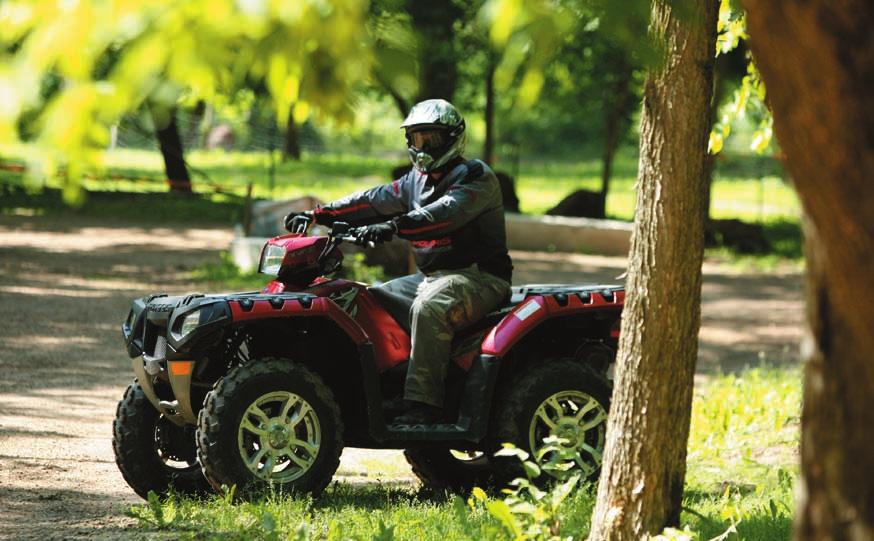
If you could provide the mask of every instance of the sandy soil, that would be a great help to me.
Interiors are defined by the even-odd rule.
[[[137,536],[123,510],[140,500],[125,484],[115,466],[111,446],[111,425],[117,402],[132,376],[120,337],[120,326],[132,298],[154,291],[178,292],[191,291],[184,272],[216,256],[230,242],[231,229],[172,229],[139,227],[108,227],[95,220],[58,223],[28,217],[0,217],[0,470],[0,539],[120,538]],[[803,307],[799,274],[735,275],[708,264],[705,273],[699,372],[734,370],[766,361],[775,364],[796,363]],[[624,259],[576,255],[514,252],[516,283],[553,282],[616,282],[615,277],[624,272]],[[346,481],[374,483],[376,479],[414,482],[399,452],[351,450],[344,453],[340,473]]]

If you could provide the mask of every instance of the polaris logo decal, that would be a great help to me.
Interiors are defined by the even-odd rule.
[[[537,311],[541,309],[541,305],[534,299],[532,299],[527,303],[513,314],[514,316],[521,321],[525,320]]]

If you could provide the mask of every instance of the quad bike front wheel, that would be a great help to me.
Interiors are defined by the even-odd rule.
[[[160,414],[149,401],[139,384],[135,382],[128,387],[123,398],[118,404],[116,417],[113,426],[113,448],[117,464],[125,480],[139,496],[145,499],[150,491],[163,496],[171,490],[188,495],[200,495],[210,492],[210,487],[202,473],[196,457],[195,427],[182,427],[173,423]]]
[[[425,487],[437,490],[447,490],[451,492],[466,492],[476,486],[485,487],[493,484],[494,476],[487,454],[480,451],[461,451],[438,445],[427,446],[406,449],[404,453],[407,461],[410,465],[414,474],[419,478]]]
[[[342,439],[343,428],[339,408],[332,393],[319,376],[304,366],[285,359],[265,359],[238,366],[220,381],[208,395],[198,418],[198,455],[207,478],[215,489],[236,486],[236,493],[242,496],[255,494],[271,487],[286,492],[302,492],[318,494],[327,486],[338,466],[343,446]]]
[[[515,379],[505,392],[501,408],[497,413],[493,438],[496,448],[503,443],[510,443],[528,453],[534,461],[543,465],[551,462],[561,466],[558,470],[545,469],[538,479],[539,484],[579,471],[584,479],[595,481],[599,475],[606,438],[606,427],[611,389],[607,380],[582,362],[571,359],[555,359],[533,365]],[[495,457],[490,460],[503,482],[524,475],[519,460],[513,457]],[[543,440],[554,436],[560,443],[549,446]]]

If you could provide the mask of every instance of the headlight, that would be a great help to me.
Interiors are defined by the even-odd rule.
[[[286,250],[284,246],[274,245],[268,244],[265,249],[259,266],[259,272],[266,274],[275,276],[278,275],[282,262],[286,254]]]
[[[178,332],[173,332],[174,338],[179,341],[189,334],[199,326],[201,317],[202,310],[196,310],[184,316]]]

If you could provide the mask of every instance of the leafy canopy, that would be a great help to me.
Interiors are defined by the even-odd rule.
[[[367,0],[191,0],[183,2],[172,0],[8,0],[0,4],[0,138],[0,144],[17,141],[23,130],[46,149],[43,172],[51,175],[59,163],[66,163],[72,193],[77,190],[80,165],[99,165],[100,151],[109,143],[109,127],[127,113],[145,105],[171,107],[184,96],[210,100],[220,95],[230,95],[250,84],[263,84],[269,93],[279,119],[284,120],[290,111],[299,122],[314,110],[340,120],[351,118],[350,89],[368,74],[370,59],[366,26]]]

